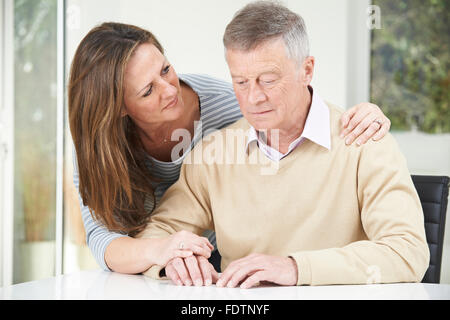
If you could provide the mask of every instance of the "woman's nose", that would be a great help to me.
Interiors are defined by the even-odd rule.
[[[176,86],[167,81],[162,80],[160,86],[161,84],[162,92],[162,97],[165,99],[173,99],[174,96],[177,95],[178,91]]]

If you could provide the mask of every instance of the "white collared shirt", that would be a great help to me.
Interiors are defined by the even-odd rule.
[[[311,106],[305,122],[305,126],[301,135],[289,145],[288,151],[284,154],[266,144],[266,138],[264,132],[258,132],[255,128],[251,126],[247,133],[247,138],[246,151],[248,152],[249,145],[254,142],[267,157],[273,161],[279,161],[288,155],[297,147],[303,143],[305,138],[330,150],[331,148],[331,142],[330,115],[329,108],[317,93],[313,92],[312,87],[310,87],[312,98]]]

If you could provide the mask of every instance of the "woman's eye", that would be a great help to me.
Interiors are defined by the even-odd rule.
[[[147,97],[148,96],[152,93],[153,85],[150,85],[149,89],[147,91],[143,96],[143,97]]]
[[[170,65],[169,65],[163,69],[163,74],[167,74],[170,70]]]

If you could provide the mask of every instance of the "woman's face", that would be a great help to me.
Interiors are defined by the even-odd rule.
[[[125,107],[123,115],[129,115],[140,128],[144,129],[149,126],[179,119],[183,115],[184,109],[184,103],[182,99],[180,83],[175,71],[164,56],[153,44],[145,43],[137,47],[126,68],[124,77],[125,91],[124,95]]]

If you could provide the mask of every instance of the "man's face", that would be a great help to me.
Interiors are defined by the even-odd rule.
[[[302,114],[302,103],[309,92],[307,88],[311,80],[314,61],[312,57],[307,58],[301,66],[287,56],[285,45],[282,39],[275,39],[267,42],[250,51],[227,49],[226,58],[232,78],[234,90],[242,112],[244,116],[256,130],[271,129],[291,130],[299,119],[298,115]]]

